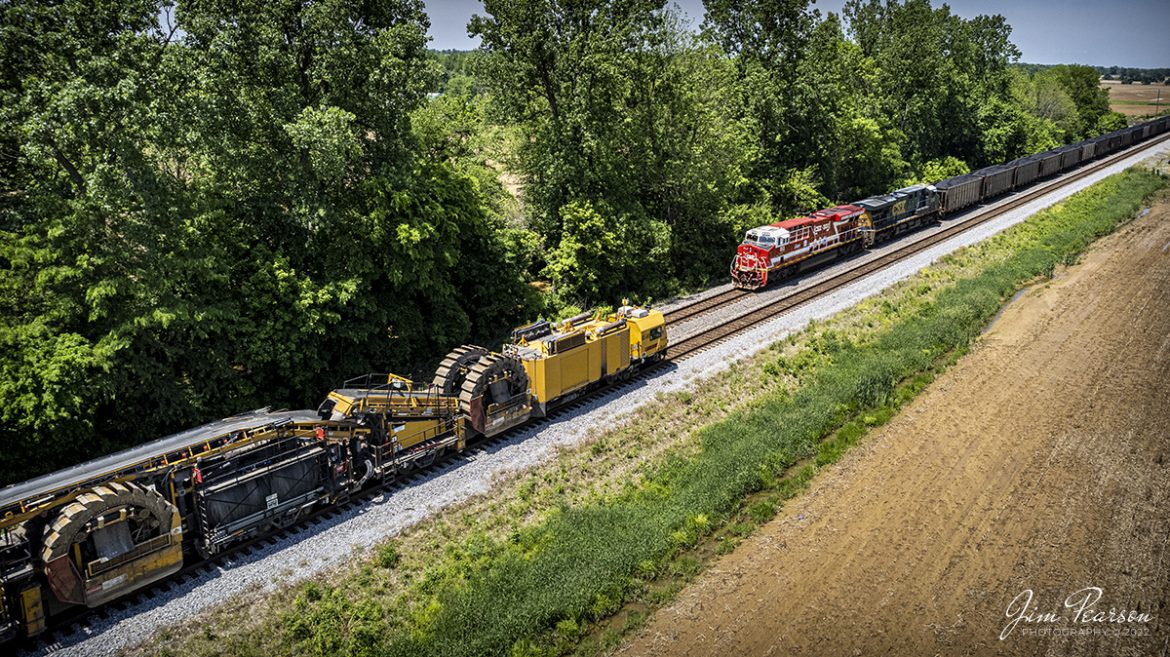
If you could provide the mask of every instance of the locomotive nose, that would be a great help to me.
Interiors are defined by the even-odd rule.
[[[738,248],[738,258],[741,267],[750,268],[755,268],[760,266],[764,261],[764,255],[758,246],[746,244],[741,244]]]

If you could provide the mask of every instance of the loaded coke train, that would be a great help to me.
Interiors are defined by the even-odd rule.
[[[41,635],[54,617],[74,606],[96,607],[169,576],[194,559],[208,558],[235,544],[288,527],[315,510],[341,503],[356,492],[428,465],[445,453],[462,451],[469,439],[493,436],[548,412],[555,406],[664,358],[668,344],[665,319],[660,311],[626,305],[602,317],[588,312],[557,323],[543,321],[517,329],[499,353],[472,344],[455,349],[441,362],[430,385],[419,385],[396,375],[366,375],[332,391],[316,410],[284,411],[259,410],[220,420],[0,490],[0,640]]]
[[[868,248],[901,234],[935,222],[943,217],[1065,171],[1090,160],[1108,155],[1170,129],[1170,117],[1162,117],[1098,137],[944,180],[931,185],[917,185],[897,190],[887,195],[873,197],[748,230],[732,261],[731,278],[735,288],[754,290],[766,287],[768,283],[808,269],[818,264]]]

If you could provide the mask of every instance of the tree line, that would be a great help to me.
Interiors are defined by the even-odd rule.
[[[1170,68],[1138,68],[1113,66],[1107,67],[1099,66],[1095,69],[1103,76],[1109,79],[1119,80],[1124,84],[1140,83],[1145,84],[1170,84]]]
[[[295,0],[112,0],[104,2],[14,0],[0,5],[0,482],[9,483],[209,420],[263,405],[304,406],[348,375],[387,370],[422,374],[450,348],[467,341],[493,345],[518,322],[631,297],[645,301],[722,280],[742,230],[802,211],[1002,161],[1121,126],[1090,67],[1066,66],[1030,73],[1013,66],[1019,56],[1002,16],[963,18],[926,0],[850,0],[841,15],[822,14],[801,0],[708,0],[702,25],[689,26],[662,0],[487,0],[467,28],[483,42],[474,54],[428,52],[428,19],[421,1]]]

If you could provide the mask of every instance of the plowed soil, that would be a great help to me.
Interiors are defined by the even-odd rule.
[[[808,492],[787,504],[779,517],[716,564],[650,620],[645,630],[617,651],[623,655],[1170,655],[1170,316],[1170,204],[1163,205],[1098,243],[1078,264],[1014,300],[971,351],[896,417],[814,481]],[[1088,614],[1065,606],[1066,599],[1091,586],[1102,590]],[[1149,622],[1093,622],[1095,612],[1146,613]],[[1033,594],[1024,617],[1001,638],[1024,599],[1007,615],[1014,599]]]
[[[1110,95],[1110,109],[1124,114],[1131,117],[1138,116],[1150,116],[1170,106],[1170,86],[1157,84],[1148,85],[1138,84],[1122,85],[1120,81],[1108,80],[1102,80],[1101,87],[1108,90]]]

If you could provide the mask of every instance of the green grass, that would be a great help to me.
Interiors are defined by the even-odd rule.
[[[668,452],[623,487],[592,495],[558,495],[552,508],[527,524],[515,519],[513,531],[492,534],[472,525],[454,541],[435,544],[425,568],[407,571],[402,564],[412,559],[397,541],[373,553],[371,562],[333,584],[305,583],[289,603],[274,611],[278,636],[266,636],[254,654],[363,655],[513,655],[594,654],[616,644],[625,633],[640,626],[652,608],[666,603],[716,555],[727,551],[777,513],[787,499],[807,487],[818,468],[838,460],[870,430],[888,420],[965,350],[1007,298],[1028,281],[1050,275],[1058,264],[1071,263],[1090,244],[1136,212],[1142,200],[1167,183],[1163,177],[1135,169],[1113,177],[1010,230],[947,260],[965,273],[961,280],[942,280],[936,269],[922,272],[898,301],[874,299],[856,332],[813,327],[810,347],[790,353],[778,348],[760,374],[767,379],[791,381],[791,386],[772,386],[744,408],[698,430],[695,444]],[[542,483],[522,482],[513,501],[519,514],[537,490],[559,490],[572,472],[545,470]],[[238,639],[215,646],[193,637],[203,654],[252,648]],[[584,452],[623,448],[604,437]],[[402,577],[400,589],[388,586],[387,577]]]

